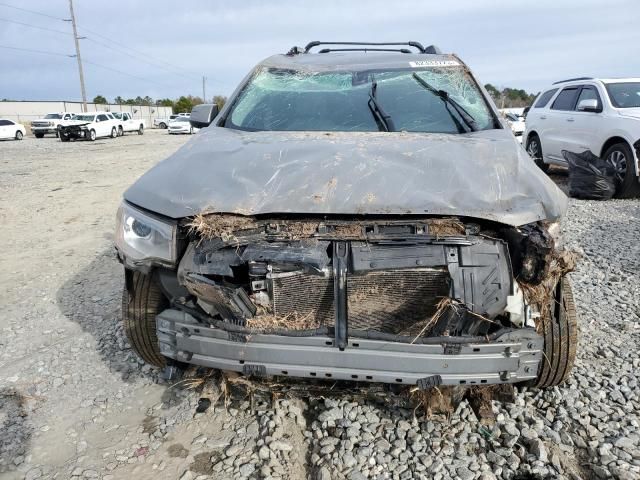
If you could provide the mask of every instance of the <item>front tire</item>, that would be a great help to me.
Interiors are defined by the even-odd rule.
[[[578,340],[578,332],[577,315],[569,278],[565,276],[560,279],[555,289],[549,312],[543,320],[539,332],[544,338],[543,356],[538,372],[538,378],[530,383],[532,387],[543,388],[561,385],[568,377],[574,364]]]
[[[122,126],[119,126],[118,129],[118,136],[122,137],[124,135],[124,131]]]
[[[159,124],[159,128],[164,129],[168,128],[167,127],[167,125],[163,122]]]
[[[537,166],[544,172],[548,172],[550,165],[545,163],[543,159],[543,154],[540,139],[536,134],[531,134],[528,139],[526,146],[526,151],[534,161]]]
[[[190,127],[189,133],[191,136],[194,132],[193,131],[193,127]]]
[[[110,136],[115,139],[118,135],[116,127],[113,127],[111,131],[111,135]]]
[[[97,137],[96,138],[96,134],[95,130],[91,129],[89,133],[89,140],[91,141],[95,141]]]
[[[60,137],[60,141],[64,142],[68,142],[70,141],[70,137],[67,135],[61,132],[60,131],[59,139]]]
[[[134,351],[147,363],[163,368],[167,362],[160,352],[156,332],[156,315],[168,307],[168,300],[164,295],[159,284],[151,275],[146,275],[135,271],[130,273],[132,277],[130,291],[125,287],[123,294],[122,316],[125,333]]]
[[[139,127],[138,132],[137,130],[138,135],[143,135],[144,133],[144,126],[141,124]]]
[[[633,154],[629,146],[625,143],[617,143],[608,148],[605,152],[603,156],[606,162],[612,165],[616,171],[616,197],[621,198],[632,198],[640,196],[640,180],[636,174],[634,167],[635,163]]]
[[[44,137],[44,134],[42,133],[34,133],[34,136],[39,139]]]
[[[22,132],[18,130],[15,135],[15,139],[18,140],[22,140],[23,138],[23,134]]]

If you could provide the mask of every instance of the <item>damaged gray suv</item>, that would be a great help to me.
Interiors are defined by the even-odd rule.
[[[414,42],[386,44],[313,43],[264,60],[249,73],[219,113],[214,105],[201,105],[192,112],[191,124],[205,129],[174,154],[150,170],[125,192],[117,217],[116,247],[125,269],[123,321],[131,345],[145,361],[163,368],[191,364],[261,376],[286,376],[417,385],[420,389],[440,385],[519,383],[543,387],[561,384],[571,372],[577,346],[577,320],[567,273],[573,268],[573,257],[559,246],[559,219],[566,209],[566,197],[534,163],[501,120],[486,91],[459,57]]]

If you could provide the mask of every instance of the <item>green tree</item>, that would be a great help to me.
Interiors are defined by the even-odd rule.
[[[188,95],[186,96],[181,96],[174,104],[174,112],[180,113],[185,112],[190,112],[195,105],[201,104],[204,102],[200,97]]]
[[[500,92],[496,87],[491,84],[487,84],[486,83],[485,88],[490,95],[495,99],[499,98],[500,96]]]
[[[125,99],[123,98],[124,97],[118,96],[114,98],[114,103],[118,104],[122,104],[125,103]]]
[[[94,97],[93,102],[93,103],[98,104],[106,104],[108,103],[107,99],[103,96],[102,95],[98,95]]]
[[[173,107],[174,105],[174,101],[168,98],[164,98],[166,99],[160,99],[156,101],[156,106]]]
[[[215,103],[218,107],[219,110],[221,110],[227,100],[227,97],[225,96],[219,95],[215,95],[213,98],[213,103]]]

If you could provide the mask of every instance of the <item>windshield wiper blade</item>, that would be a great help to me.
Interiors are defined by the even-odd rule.
[[[414,72],[412,76],[421,86],[435,95],[442,99],[445,104],[449,104],[453,107],[464,122],[471,131],[477,131],[478,129],[475,119],[456,101],[452,98],[448,92],[444,90],[438,90],[423,79],[416,73]]]
[[[377,82],[372,80],[372,86],[369,94],[369,98],[368,105],[377,122],[388,132],[395,131],[395,127],[393,121],[389,115],[383,110],[376,98]]]

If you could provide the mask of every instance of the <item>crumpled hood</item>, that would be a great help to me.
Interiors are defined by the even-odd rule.
[[[202,213],[224,212],[248,215],[286,213],[321,214],[393,214],[450,215],[476,217],[516,226],[544,219],[554,220],[566,211],[567,199],[551,180],[538,168],[508,130],[489,130],[460,135],[411,133],[363,132],[247,132],[210,126],[168,158],[151,169],[125,192],[124,198],[135,205],[172,218],[180,218]]]

